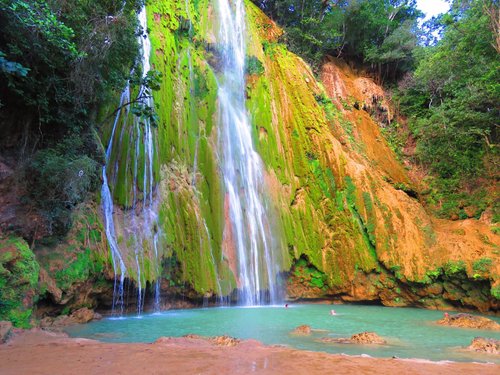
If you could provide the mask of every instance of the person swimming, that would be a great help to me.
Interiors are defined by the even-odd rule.
[[[331,309],[333,310],[330,310],[330,315],[333,315],[331,316],[335,315],[336,315],[336,314],[335,310]]]

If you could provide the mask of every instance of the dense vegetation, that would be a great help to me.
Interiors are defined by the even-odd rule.
[[[498,132],[500,113],[500,64],[498,42],[498,25],[494,25],[492,15],[498,19],[499,11],[499,2],[477,1],[461,2],[455,1],[449,13],[435,20],[436,27],[441,29],[442,38],[436,45],[418,49],[414,52],[418,62],[416,69],[400,82],[397,96],[402,110],[410,119],[410,130],[417,140],[416,159],[434,172],[436,179],[431,180],[430,202],[436,204],[443,215],[464,218],[468,215],[479,215],[495,198],[484,189],[490,180],[493,184],[498,177]],[[467,206],[476,206],[468,214],[462,209]]]
[[[315,0],[311,1],[293,0],[254,0],[261,8],[286,30],[284,40],[290,48],[316,66],[320,65],[325,55],[339,56],[370,71],[376,79],[386,84],[393,92],[402,114],[409,118],[410,134],[416,141],[417,146],[413,161],[427,168],[436,177],[430,178],[427,199],[444,217],[465,218],[472,215],[477,217],[494,199],[483,186],[493,184],[498,176],[498,120],[500,113],[499,2],[490,0],[456,0],[452,2],[450,11],[419,26],[418,21],[422,16],[414,0],[383,0],[377,1],[355,0]],[[463,209],[467,206],[476,206],[467,213]],[[396,129],[385,129],[394,136]],[[406,139],[397,141],[402,147]]]
[[[417,22],[422,13],[417,9],[415,0],[350,1],[346,0],[329,1],[321,0],[306,1],[300,0],[254,0],[267,14],[286,29],[285,41],[293,51],[307,59],[313,66],[317,66],[326,54],[340,56],[360,64],[367,64],[377,71],[379,78],[395,78],[411,68],[413,59],[412,52],[417,44]]]
[[[24,161],[24,174],[20,177],[27,191],[26,198],[45,216],[51,233],[65,233],[70,223],[69,216],[71,208],[83,200],[88,192],[94,190],[98,176],[98,166],[102,161],[102,148],[95,131],[100,106],[122,90],[136,60],[138,52],[137,35],[138,31],[137,12],[143,4],[143,0],[36,0],[32,1],[14,0],[0,0],[0,118],[2,123],[0,134],[2,153]]]

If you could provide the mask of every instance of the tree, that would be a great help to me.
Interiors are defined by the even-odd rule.
[[[443,38],[434,46],[429,46],[419,50],[419,61],[410,83],[402,89],[401,107],[406,114],[410,116],[410,126],[417,139],[417,157],[419,161],[430,168],[437,176],[437,185],[447,194],[454,194],[463,189],[464,184],[470,184],[479,177],[488,178],[494,177],[498,170],[498,135],[500,112],[500,59],[495,47],[495,36],[490,27],[490,18],[484,10],[484,0],[472,0],[470,1],[455,1],[449,14],[440,21],[444,24]],[[492,164],[494,168],[487,168],[488,164]]]
[[[54,234],[63,234],[68,227],[68,217],[71,209],[96,188],[98,179],[98,165],[103,162],[102,148],[95,132],[97,113],[100,106],[122,91],[137,60],[139,51],[137,37],[138,30],[137,11],[143,6],[143,0],[0,0],[0,152],[12,158],[17,157],[23,165],[25,178],[20,180],[27,192],[24,198],[44,215]]]

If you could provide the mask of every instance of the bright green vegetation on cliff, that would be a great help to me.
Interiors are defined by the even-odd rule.
[[[207,49],[212,41],[208,39],[212,20],[207,20],[210,7],[207,1],[189,2],[186,10],[186,1],[154,1],[147,7],[152,47],[151,63],[164,77],[159,91],[154,96],[159,119],[158,134],[158,144],[162,183],[162,206],[160,210],[160,224],[166,233],[167,257],[174,257],[179,263],[181,280],[200,295],[218,293],[218,279],[225,280],[223,294],[228,294],[235,287],[234,279],[222,258],[223,209],[224,205],[217,162],[215,126],[216,122],[217,90],[215,75],[207,60],[214,58]]]
[[[411,161],[429,169],[433,175],[426,181],[429,188],[424,192],[427,201],[441,217],[459,219],[478,218],[487,207],[494,206],[496,211],[495,197],[488,193],[488,185],[493,184],[498,163],[498,151],[499,81],[498,2],[489,0],[453,1],[450,12],[433,19],[418,28],[417,21],[422,15],[414,1],[361,1],[351,2],[268,0],[254,0],[272,19],[285,28],[283,39],[291,50],[318,67],[326,54],[338,56],[364,67],[383,82],[387,82],[393,89],[402,115],[409,117],[409,131],[399,129],[399,122],[384,124],[384,134],[400,158],[409,134],[416,140],[416,152]],[[436,41],[437,31],[443,37]],[[486,183],[479,183],[484,178]]]
[[[324,110],[318,103],[315,96],[320,94],[311,86],[315,80],[309,68],[298,58],[287,50],[285,46],[251,39],[252,50],[259,51],[259,42],[264,53],[258,56],[265,69],[265,73],[257,76],[248,87],[248,106],[254,126],[257,148],[268,168],[272,170],[282,187],[282,191],[277,198],[285,237],[292,257],[298,259],[303,254],[309,259],[312,265],[325,272],[330,286],[343,284],[356,264],[363,270],[370,271],[377,265],[370,246],[364,238],[363,224],[353,213],[353,203],[348,203],[354,191],[344,188],[343,175],[335,175],[328,165],[325,157],[328,152],[328,144],[319,144],[318,140],[330,132]],[[252,38],[264,32],[261,12],[249,5],[247,9]]]
[[[29,328],[33,305],[36,300],[36,290],[38,283],[39,266],[35,259],[34,255],[24,240],[13,237],[5,239],[0,238],[0,320],[10,320],[16,327],[25,328]]]

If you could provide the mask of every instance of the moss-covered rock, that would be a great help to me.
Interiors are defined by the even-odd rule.
[[[34,305],[37,301],[37,291],[39,270],[39,266],[33,253],[26,242],[20,238],[12,237],[4,238],[0,236],[0,320],[10,320],[16,327],[25,328],[29,328]]]
[[[305,62],[278,42],[283,32],[250,1],[246,1],[247,31],[247,108],[251,120],[253,141],[265,165],[265,178],[271,200],[265,203],[277,209],[276,235],[286,246],[290,260],[284,264],[285,270],[292,270],[292,284],[301,284],[300,295],[312,298],[331,296],[347,301],[360,300],[377,301],[394,306],[415,305],[420,306],[478,308],[485,311],[498,308],[499,265],[498,258],[499,237],[487,226],[473,220],[450,223],[432,218],[418,200],[419,183],[412,182],[378,127],[380,114],[371,108],[375,100],[383,110],[385,121],[392,121],[393,112],[381,88],[368,78],[360,76],[339,60],[329,59],[321,70],[321,84]],[[202,0],[192,2],[156,0],[148,2],[148,22],[152,47],[150,64],[164,75],[161,87],[154,95],[159,122],[156,134],[154,175],[157,187],[161,252],[164,262],[161,274],[169,288],[176,288],[177,292],[200,296],[231,293],[237,284],[237,263],[232,255],[224,251],[230,238],[224,237],[225,215],[225,193],[219,168],[217,96],[218,54],[215,44],[218,26],[214,1]],[[131,192],[131,142],[135,135],[123,121],[114,135],[119,146],[114,149],[110,164],[117,166],[112,182],[115,200],[124,216],[130,212]],[[132,247],[138,240],[126,232],[126,223],[117,222],[119,243],[127,252],[126,261],[133,266]],[[59,284],[82,275],[79,268],[87,262],[84,251],[68,271],[59,274]],[[149,258],[144,263],[144,284],[157,276]],[[129,275],[132,280],[139,277],[131,265]],[[109,137],[109,129],[103,132],[103,138]],[[147,240],[140,244],[152,248]]]

